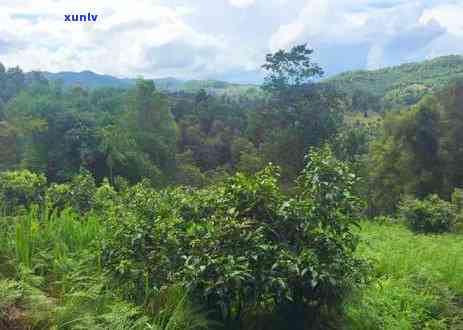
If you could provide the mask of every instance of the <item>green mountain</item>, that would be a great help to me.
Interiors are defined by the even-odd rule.
[[[450,55],[429,60],[418,63],[412,63],[371,71],[363,70],[346,72],[324,80],[323,82],[330,84],[352,97],[354,103],[357,102],[362,103],[375,102],[380,104],[383,108],[407,106],[414,104],[418,101],[425,95],[431,92],[437,91],[446,86],[452,80],[463,78],[463,56],[457,55]]]
[[[127,88],[134,85],[134,80],[128,79],[121,79],[111,76],[107,75],[103,75],[97,74],[91,71],[83,71],[81,72],[57,72],[59,73],[42,72],[43,76],[47,79],[52,81],[56,81],[60,80],[66,85],[77,85],[82,87],[91,88],[106,87],[123,88]]]
[[[410,63],[378,70],[364,70],[350,71],[319,81],[335,87],[352,99],[353,106],[359,110],[377,110],[414,105],[425,95],[443,88],[452,80],[463,78],[463,56],[457,55],[450,55],[416,63]],[[186,81],[173,78],[154,79],[156,87],[160,90],[171,92],[180,92],[195,93],[202,89],[217,95],[259,97],[264,94],[258,85],[236,84],[214,80],[190,80]],[[135,84],[135,79],[121,79],[107,75],[102,75],[89,71],[81,72],[62,72],[56,73],[42,72],[48,80],[61,80],[67,85],[78,85],[89,88],[105,87],[128,88]]]
[[[174,78],[163,78],[154,80],[156,87],[160,90],[172,92],[182,92],[195,93],[203,89],[208,92],[221,95],[236,96],[245,94],[257,96],[262,93],[259,87],[255,85],[243,84],[235,84],[222,81],[210,80],[191,80],[185,81]],[[68,86],[76,85],[91,89],[101,87],[125,88],[129,88],[135,84],[136,79],[122,79],[107,75],[102,75],[89,71],[84,71],[80,72],[61,72],[57,73],[41,72],[45,78],[52,81],[61,81]]]

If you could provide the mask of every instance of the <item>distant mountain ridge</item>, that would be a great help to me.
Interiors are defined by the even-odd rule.
[[[86,70],[88,71],[76,72],[72,72],[68,71],[55,73],[47,72],[41,72],[47,80],[55,81],[60,80],[66,85],[78,85],[84,87],[91,88],[106,87],[123,88],[127,88],[134,85],[134,80],[130,79],[121,79],[108,75],[102,75]]]
[[[381,103],[383,107],[408,106],[414,104],[425,95],[444,87],[451,81],[455,79],[463,79],[463,55],[449,55],[415,63],[411,63],[375,70],[359,70],[346,72],[321,80],[320,83],[328,84],[354,98],[359,94],[376,102]],[[245,94],[257,97],[264,94],[258,85],[242,84],[236,84],[223,81],[211,80],[182,80],[174,78],[153,79],[158,90],[173,92],[181,91],[195,93],[202,89],[212,93],[237,96]],[[102,75],[89,71],[80,72],[61,72],[57,73],[43,72],[44,77],[50,80],[62,80],[65,85],[78,85],[89,88],[107,87],[122,88],[129,88],[135,84],[136,79],[122,79],[107,75]]]
[[[182,80],[168,77],[168,78],[152,79],[159,90],[173,92],[181,91],[188,92],[196,92],[202,89],[219,94],[238,94],[244,92],[252,92],[259,93],[259,87],[254,85],[246,84],[237,84],[214,80]],[[122,79],[108,75],[102,75],[89,71],[83,71],[81,72],[60,72],[56,73],[46,72],[41,72],[46,79],[52,81],[62,81],[65,85],[72,86],[81,86],[87,88],[111,87],[116,88],[131,88],[135,83],[137,79]]]

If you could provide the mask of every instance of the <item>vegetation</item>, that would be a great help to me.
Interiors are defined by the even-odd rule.
[[[380,111],[388,110],[392,108],[401,108],[408,107],[417,103],[422,97],[439,91],[443,89],[450,83],[455,80],[461,80],[463,77],[463,56],[457,55],[451,55],[437,58],[419,63],[414,63],[404,64],[399,66],[372,71],[355,71],[343,73],[334,77],[327,79],[326,82],[335,86],[351,97],[354,107],[361,111],[365,111],[369,110]]]
[[[350,71],[322,80],[348,96],[353,108],[357,111],[386,111],[392,108],[402,108],[416,104],[422,97],[444,89],[450,82],[463,78],[463,57],[459,55],[452,55],[437,58],[418,63],[409,63],[398,66],[376,70],[365,71],[367,70]],[[183,81],[172,78],[154,79],[157,89],[167,92],[175,92],[196,93],[203,89],[214,95],[224,95],[232,97],[238,97],[243,96],[261,98],[266,96],[258,85],[249,85],[233,84],[221,81],[207,80],[197,80]],[[77,73],[69,72],[52,73],[44,72],[43,76],[51,81],[61,80],[64,84],[71,86],[77,85],[82,87],[91,88],[111,87],[128,89],[134,86],[137,81],[129,79],[119,79],[110,76],[100,75],[87,71]]]
[[[137,80],[128,86],[116,85],[123,82],[83,72],[93,85],[90,89],[44,78],[40,73],[25,74],[18,68],[0,68],[0,329],[152,329],[161,330],[244,329],[294,330],[323,329],[462,329],[462,288],[463,173],[460,165],[463,160],[463,81],[448,81],[459,76],[459,56],[368,73],[353,73],[320,82],[324,70],[311,60],[313,51],[303,44],[267,55],[263,68],[267,73],[263,87],[250,92],[216,81],[182,83],[182,92],[174,81]],[[96,88],[105,83],[115,83],[117,88]]]
[[[452,204],[442,200],[436,195],[430,195],[424,200],[404,200],[400,206],[399,211],[412,230],[417,232],[432,233],[448,232],[452,230],[455,225],[456,214]]]
[[[256,85],[248,85],[228,83],[223,81],[209,80],[189,80],[185,81],[173,78],[163,78],[159,79],[153,79],[158,89],[165,92],[173,92],[196,93],[203,90],[215,95],[224,95],[232,97],[238,97],[244,94],[248,96],[257,98],[265,96],[262,90]],[[113,88],[128,89],[135,86],[137,80],[131,79],[120,79],[106,75],[100,75],[90,71],[84,71],[80,72],[62,72],[56,73],[42,72],[43,76],[50,81],[59,81],[68,86],[78,86],[93,89],[106,87]]]
[[[346,329],[461,329],[463,320],[461,312],[462,308],[461,296],[463,292],[462,280],[463,261],[460,256],[463,251],[463,246],[460,235],[453,234],[437,235],[417,235],[407,230],[405,226],[395,223],[377,223],[369,221],[361,223],[362,240],[358,250],[359,255],[369,259],[373,267],[369,283],[356,295],[352,296],[345,305]]]
[[[170,189],[158,192],[145,182],[117,192],[107,183],[95,190],[83,174],[61,189],[54,186],[49,190],[45,199],[52,202],[33,207],[23,216],[18,208],[12,221],[5,217],[2,234],[4,261],[2,275],[7,277],[4,286],[14,298],[5,301],[6,315],[3,322],[8,323],[11,309],[25,308],[24,313],[36,313],[21,303],[24,293],[15,291],[23,282],[22,271],[37,279],[34,287],[48,303],[49,309],[43,321],[31,324],[31,328],[52,327],[76,329],[83,326],[106,328],[100,314],[108,313],[109,322],[124,322],[122,329],[137,328],[141,324],[153,326],[159,322],[162,329],[194,329],[219,324],[231,329],[265,329],[272,323],[278,328],[284,328],[287,319],[292,319],[292,329],[305,329],[307,324],[323,326],[329,319],[323,315],[339,308],[342,298],[362,280],[362,260],[354,257],[357,239],[352,231],[359,202],[352,193],[356,179],[345,164],[334,159],[329,148],[310,152],[307,166],[298,180],[298,196],[288,197],[278,188],[276,168],[270,166],[254,176],[238,174],[219,185],[202,190]],[[113,308],[126,308],[123,320],[114,320]],[[191,308],[198,303],[209,313],[207,318]],[[56,202],[58,194],[73,207],[67,208]],[[6,172],[12,177],[25,176],[23,172]],[[16,200],[15,207],[23,206],[30,200]],[[30,320],[20,319],[24,327]],[[179,296],[178,290],[188,294]]]
[[[370,184],[374,188],[371,192],[371,212],[393,212],[402,197],[407,194],[421,198],[431,194],[436,194],[449,201],[454,188],[459,188],[463,183],[463,174],[459,165],[463,155],[461,149],[457,146],[461,145],[463,128],[462,112],[463,90],[463,85],[461,81],[450,84],[446,90],[433,96],[426,97],[420,103],[409,110],[387,115],[383,124],[383,129],[380,136],[372,145],[369,168]]]

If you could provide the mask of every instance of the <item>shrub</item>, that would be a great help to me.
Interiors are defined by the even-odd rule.
[[[463,189],[458,189],[457,187],[452,194],[451,199],[452,204],[454,207],[456,212],[455,225],[455,230],[459,232],[463,232]]]
[[[437,195],[431,195],[423,200],[406,198],[400,203],[399,210],[401,216],[407,223],[411,230],[422,233],[439,233],[448,232],[453,229],[455,218],[455,209],[452,204],[439,198]]]
[[[91,209],[94,205],[94,195],[96,191],[96,186],[93,176],[87,171],[82,171],[81,173],[73,178],[70,183],[60,184],[52,184],[47,191],[47,197],[49,205],[52,209],[56,209],[61,210],[67,207],[71,207],[80,212],[83,213]]]
[[[463,189],[458,189],[458,188],[454,190],[451,196],[451,201],[454,207],[456,208],[457,212],[459,212],[463,211]]]
[[[195,187],[199,187],[204,186],[207,181],[205,176],[197,166],[190,164],[181,164],[177,167],[176,178],[176,182],[181,185],[185,185]]]
[[[33,173],[27,170],[22,170],[20,171],[9,171],[0,173],[0,203],[7,213],[12,213],[22,206],[24,207],[28,207],[32,204],[37,203],[41,203],[44,199],[44,195],[46,187],[46,178],[42,175]]]
[[[116,206],[119,202],[119,196],[115,189],[110,185],[108,180],[104,179],[102,184],[97,188],[93,197],[94,208],[99,214],[106,215],[112,212]]]
[[[177,189],[158,192],[143,184],[130,188],[125,197],[124,205],[108,221],[110,235],[104,242],[104,263],[132,297],[146,303],[164,286],[183,282],[188,292],[211,311],[214,318],[223,321],[229,328],[237,328],[245,316],[265,307],[274,311],[275,321],[282,319],[284,325],[289,319],[297,330],[308,324],[321,324],[323,311],[331,310],[339,305],[345,295],[361,278],[362,262],[353,256],[357,240],[352,231],[359,204],[353,189],[356,179],[347,165],[335,159],[329,149],[310,152],[307,166],[298,181],[300,194],[292,199],[282,193],[278,184],[279,170],[272,165],[252,176],[238,174],[216,186],[201,190]]]

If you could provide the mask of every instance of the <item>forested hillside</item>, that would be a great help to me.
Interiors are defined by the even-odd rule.
[[[463,56],[457,55],[452,55],[437,58],[418,63],[411,63],[377,70],[349,71],[321,81],[334,86],[351,98],[355,108],[359,110],[367,110],[383,111],[388,109],[409,106],[417,103],[424,95],[441,90],[450,82],[463,77]],[[184,81],[173,78],[154,79],[155,84],[159,90],[170,92],[180,92],[195,93],[203,89],[208,92],[220,95],[265,97],[259,86],[234,84],[221,81],[205,80],[194,80]],[[104,75],[99,75],[89,71],[79,72],[71,72],[49,73],[44,71],[43,76],[48,79],[54,81],[60,80],[70,86],[76,85],[86,88],[108,87],[123,88],[128,88],[134,85],[137,80],[131,79],[121,79]]]
[[[437,58],[419,63],[404,64],[399,66],[370,71],[358,71],[346,72],[326,80],[326,82],[335,86],[353,98],[353,103],[365,108],[372,107],[377,110],[387,110],[396,107],[405,107],[415,104],[424,96],[433,92],[437,92],[448,85],[452,81],[463,78],[463,56],[457,55],[451,55]]]
[[[65,85],[72,86],[79,86],[85,88],[111,87],[116,88],[122,88],[126,89],[132,87],[135,83],[135,81],[130,79],[120,79],[107,75],[102,75],[89,71],[84,71],[80,72],[57,72],[59,73],[42,72],[42,74],[47,80],[54,81],[62,81]]]
[[[353,72],[323,82],[323,70],[312,58],[313,50],[303,44],[267,55],[262,67],[267,76],[259,90],[243,92],[242,87],[216,82],[183,82],[181,90],[160,88],[156,81],[140,79],[122,88],[112,78],[83,73],[90,80],[76,85],[0,65],[0,329],[48,329],[191,330],[222,329],[237,330],[384,329],[461,329],[463,325],[463,245],[460,240],[463,230],[463,79],[458,79],[463,59],[454,56],[372,72]],[[233,91],[219,93],[210,89]]]

